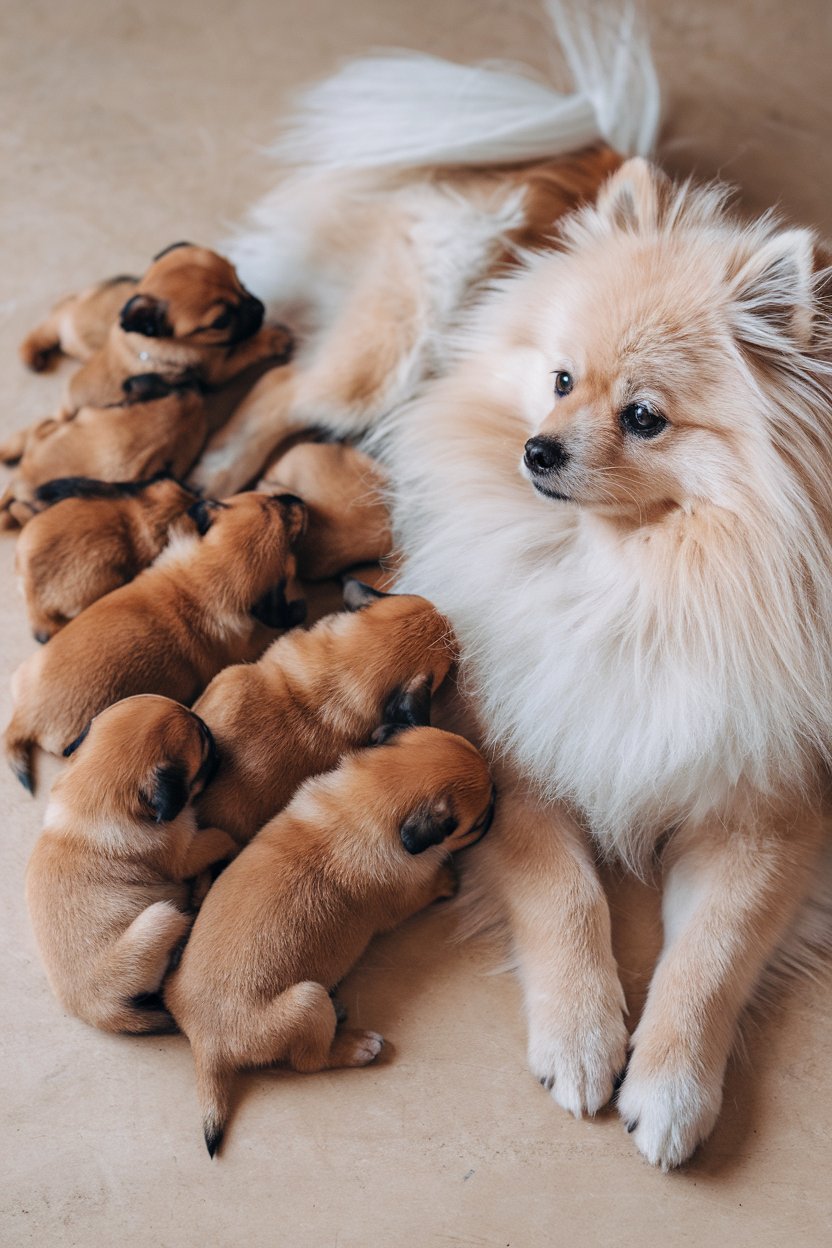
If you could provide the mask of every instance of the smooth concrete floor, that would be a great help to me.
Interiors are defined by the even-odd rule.
[[[209,1163],[200,1137],[189,1051],[183,1038],[126,1039],[103,1036],[64,1015],[49,994],[22,903],[24,869],[58,763],[47,761],[34,802],[0,769],[5,831],[0,876],[3,965],[0,1169],[0,1245],[315,1248],[535,1248],[562,1245],[819,1247],[832,1241],[832,991],[828,983],[798,985],[747,1030],[746,1053],[730,1068],[723,1117],[711,1141],[683,1172],[662,1176],[640,1160],[613,1112],[576,1122],[557,1108],[526,1072],[518,987],[510,975],[490,975],[495,957],[484,945],[453,946],[454,915],[446,910],[424,916],[373,946],[344,993],[354,1021],[387,1034],[391,1046],[378,1067],[306,1077],[267,1072],[242,1078],[238,1106],[221,1161]],[[287,90],[369,46],[402,45],[466,59],[498,56],[547,65],[542,19],[533,0],[141,0],[3,1],[0,10],[0,146],[0,362],[4,428],[49,413],[66,375],[35,379],[16,360],[17,341],[56,297],[102,275],[143,269],[156,250],[179,237],[214,242],[270,180],[259,146],[269,142]],[[832,234],[830,62],[832,9],[826,0],[652,0],[649,9],[667,116],[662,157],[672,170],[733,179],[754,209],[777,203],[793,219]],[[623,977],[636,1007],[655,941],[656,895],[631,883],[612,889]],[[8,718],[8,675],[33,647],[13,584],[13,538],[1,534],[2,708]]]

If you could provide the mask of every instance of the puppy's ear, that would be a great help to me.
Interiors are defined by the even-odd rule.
[[[145,337],[160,338],[173,336],[173,329],[167,317],[166,304],[148,294],[139,294],[132,297],[123,307],[120,314],[120,325],[125,332],[136,333]]]
[[[636,233],[656,226],[659,218],[663,193],[671,184],[666,175],[641,157],[635,157],[625,162],[620,168],[604,185],[597,199],[597,213],[616,229],[627,232]]]
[[[431,802],[420,805],[400,825],[400,837],[405,850],[412,855],[422,853],[430,847],[441,843],[457,829],[458,821],[454,815],[451,800],[446,794]]]
[[[383,744],[402,731],[408,728],[430,726],[432,681],[430,674],[420,674],[405,685],[395,690],[386,703],[383,714],[383,723],[372,733],[371,744]]]
[[[192,519],[200,535],[204,536],[210,528],[216,517],[216,513],[223,508],[223,504],[218,500],[210,499],[200,499],[187,509],[187,516]]]
[[[307,527],[308,515],[306,504],[300,497],[289,493],[284,493],[276,496],[277,501],[281,504],[285,518],[287,535],[292,545],[305,533]]]
[[[162,375],[155,373],[145,373],[126,378],[122,383],[122,388],[128,402],[133,403],[147,402],[169,396],[172,389],[171,383]]]
[[[179,241],[169,245],[163,249],[152,258],[154,263],[162,258],[166,255],[175,250],[181,248],[194,246],[195,245],[187,241]]]
[[[251,608],[251,614],[267,627],[277,629],[290,629],[305,622],[307,611],[307,604],[304,597],[288,600],[285,593],[286,581],[282,580],[263,595]]]
[[[75,753],[88,735],[91,727],[91,720],[84,728],[80,734],[69,744],[63,749],[63,756],[68,757]]]
[[[772,332],[785,334],[802,345],[807,345],[811,339],[815,307],[814,279],[816,239],[812,231],[805,229],[790,229],[779,232],[765,242],[751,257],[738,265],[733,275],[729,274],[734,296],[734,322],[739,340],[752,348],[764,349],[770,344]]]
[[[377,600],[391,596],[353,577],[346,577],[343,582],[343,601],[349,611],[357,611],[371,604]]]
[[[158,824],[174,820],[185,807],[189,799],[189,792],[186,766],[181,763],[169,763],[157,767],[147,788],[140,789],[139,796],[143,806],[148,810]]]

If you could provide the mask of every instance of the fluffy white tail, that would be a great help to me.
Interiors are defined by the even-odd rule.
[[[575,91],[566,95],[535,79],[528,71],[491,65],[465,66],[422,53],[381,53],[350,62],[332,77],[300,94],[295,112],[272,151],[282,163],[301,169],[357,169],[509,163],[548,158],[604,139],[623,155],[651,153],[659,125],[659,88],[647,38],[632,5],[611,4],[596,8],[592,16],[561,0],[546,0],[547,13],[575,81]]]

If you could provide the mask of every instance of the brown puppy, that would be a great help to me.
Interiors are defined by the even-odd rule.
[[[320,580],[336,575],[357,564],[378,561],[391,554],[392,542],[389,514],[383,498],[388,481],[381,467],[367,455],[343,443],[298,443],[270,465],[257,488],[284,488],[302,497],[308,508],[308,529],[298,548],[298,572],[303,579]]]
[[[329,615],[308,631],[292,633],[271,646],[259,662],[226,669],[217,676],[194,707],[212,728],[222,760],[221,773],[198,807],[199,823],[220,826],[243,843],[288,802],[298,785],[309,776],[332,768],[345,752],[365,744],[388,706],[390,716],[427,724],[430,693],[442,683],[455,656],[448,623],[425,598],[407,595],[385,595],[350,579],[345,588],[345,601],[359,613]]]
[[[26,338],[20,346],[20,356],[26,366],[36,372],[48,371],[61,353],[85,361],[105,345],[110,329],[122,308],[135,291],[139,281],[138,277],[120,275],[87,288],[78,294],[66,297],[55,304],[48,316]]]
[[[196,501],[195,495],[177,480],[162,474],[145,481],[109,483],[82,477],[60,478],[37,489],[34,504],[45,508],[26,525],[16,545],[16,568],[35,639],[44,642],[94,601],[131,580],[157,557],[168,541],[170,528]],[[193,520],[184,518],[185,531],[196,531]]]
[[[184,703],[192,702],[216,673],[228,664],[256,659],[275,635],[270,629],[297,623],[303,603],[286,601],[294,589],[295,561],[292,548],[303,528],[305,513],[301,501],[291,496],[271,496],[252,492],[235,496],[225,502],[199,501],[191,510],[199,532],[176,538],[151,566],[132,581],[95,602],[17,669],[11,681],[15,709],[6,733],[6,748],[13,770],[26,788],[32,789],[31,750],[36,743],[49,752],[60,753],[92,717],[117,700],[138,693],[160,693]]]
[[[180,965],[166,984],[165,1002],[193,1048],[206,1145],[212,1157],[220,1144],[229,1114],[230,1077],[238,1069],[282,1062],[302,1072],[369,1064],[381,1049],[382,1037],[367,1031],[337,1030],[337,1015],[330,994],[361,955],[374,935],[392,928],[430,903],[455,891],[455,877],[447,865],[447,854],[479,840],[490,824],[495,800],[486,761],[466,739],[428,727],[397,732],[389,725],[380,735],[385,744],[347,756],[336,770],[307,781],[280,815],[267,824],[214,884],[198,916]]]
[[[270,359],[278,363],[289,360],[293,339],[286,326],[263,326],[264,305],[243,287],[232,264],[215,252],[187,243],[178,243],[160,253],[137,285],[109,330],[106,341],[69,380],[64,411],[71,413],[86,405],[101,406],[118,401],[124,380],[137,373],[153,371],[169,378],[191,371],[208,385],[221,385],[253,364]]]
[[[52,989],[65,1008],[83,1020],[110,1032],[145,1032],[174,1028],[160,1000],[153,1001],[174,953],[190,927],[188,879],[236,851],[236,845],[216,828],[197,832],[190,799],[204,787],[217,764],[210,732],[192,712],[165,698],[144,695],[120,702],[101,713],[67,752],[74,755],[53,788],[42,832],[28,866],[26,888],[31,920]]]
[[[198,382],[190,377],[173,383],[153,373],[130,377],[125,383],[121,402],[108,407],[85,407],[70,419],[48,419],[14,437],[0,449],[0,457],[6,462],[21,460],[0,501],[0,507],[9,519],[22,525],[36,512],[34,497],[37,487],[60,476],[85,476],[112,482],[141,480],[164,470],[182,478],[199,455],[207,434],[206,403]]]

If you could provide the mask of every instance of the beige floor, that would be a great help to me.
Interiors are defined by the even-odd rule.
[[[551,1245],[788,1245],[793,1248],[832,1242],[832,989],[804,984],[750,1031],[746,1058],[730,1072],[724,1116],[711,1142],[684,1172],[665,1177],[642,1164],[614,1115],[576,1123],[555,1107],[525,1071],[517,986],[509,976],[490,976],[487,950],[448,945],[454,919],[446,912],[425,917],[375,946],[345,992],[354,1018],[389,1035],[392,1049],[379,1068],[302,1078],[267,1072],[241,1081],[240,1105],[221,1162],[209,1165],[199,1134],[189,1053],[183,1039],[109,1039],[62,1015],[45,987],[21,900],[24,864],[38,830],[47,784],[34,802],[0,769],[5,828],[0,909],[4,928],[0,1196],[1,1245],[113,1245],[384,1248],[540,1248]],[[268,179],[256,146],[269,140],[286,89],[370,44],[407,45],[465,58],[499,55],[545,64],[540,17],[531,0],[70,0],[3,0],[0,13],[2,128],[0,323],[4,427],[47,413],[62,381],[25,376],[14,354],[20,336],[55,296],[101,274],[142,269],[153,252],[174,239],[214,240]],[[675,169],[737,179],[752,207],[779,202],[785,211],[832,234],[829,64],[832,36],[829,0],[654,0],[650,6],[668,114],[665,160]],[[633,887],[615,896],[623,969],[634,999],[653,940],[654,897]],[[33,646],[12,587],[13,540],[0,539],[3,721],[8,711],[7,676]]]

